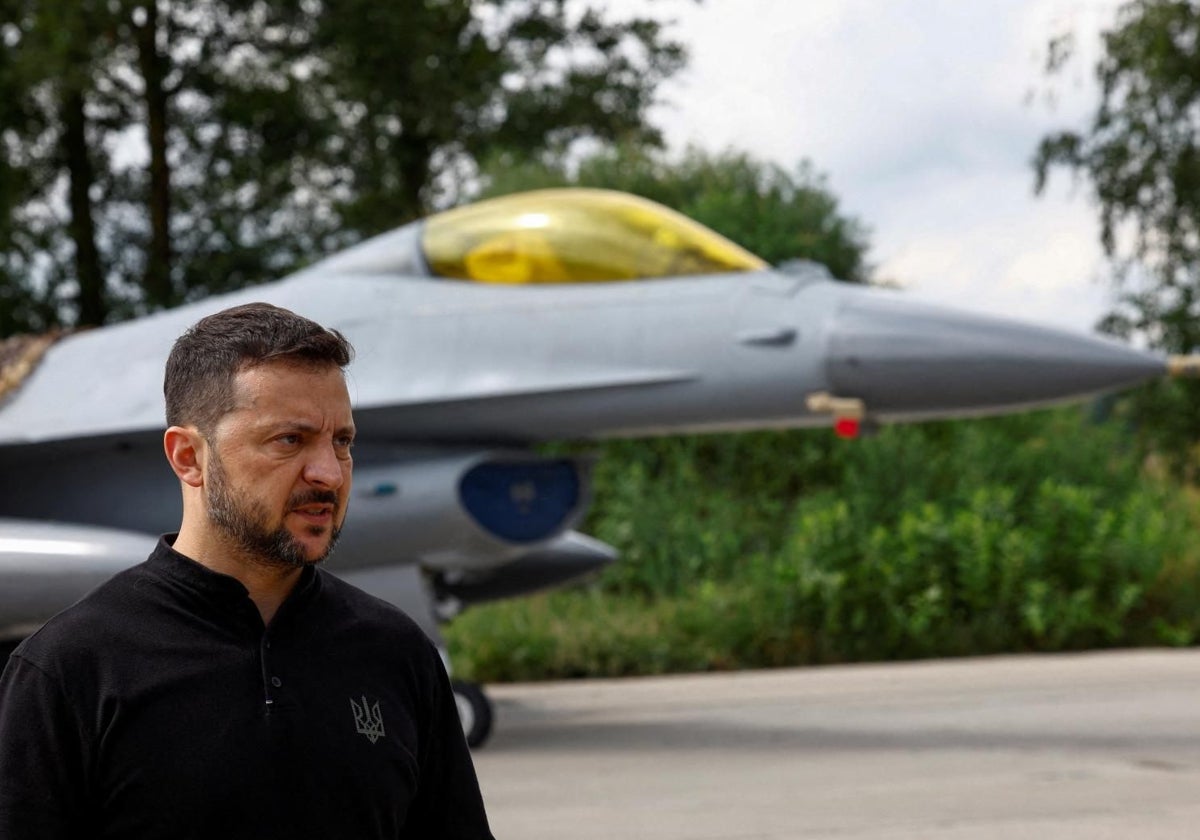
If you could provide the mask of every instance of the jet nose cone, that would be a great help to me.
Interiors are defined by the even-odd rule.
[[[922,419],[965,414],[982,414],[1042,405],[1131,386],[1166,373],[1166,360],[1107,339],[1003,319],[933,307],[879,290],[848,290],[829,334],[828,378],[835,395],[862,399],[868,412],[881,419]]]

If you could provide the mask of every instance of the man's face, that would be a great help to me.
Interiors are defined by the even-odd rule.
[[[205,476],[205,493],[208,521],[221,532],[225,540],[253,561],[276,567],[297,567],[320,562],[328,556],[343,524],[351,485],[352,462],[350,449],[354,434],[349,397],[342,372],[335,366],[315,368],[284,362],[273,362],[241,371],[234,379],[235,409],[220,419],[212,436]]]

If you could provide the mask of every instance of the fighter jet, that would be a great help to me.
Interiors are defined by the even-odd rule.
[[[0,417],[0,639],[17,640],[118,569],[144,559],[158,534],[177,528],[182,510],[177,481],[162,456],[164,362],[175,338],[202,316],[232,305],[264,299],[345,332],[358,351],[348,376],[358,430],[350,516],[330,570],[403,608],[440,644],[438,622],[482,601],[517,596],[589,573],[615,560],[613,549],[577,531],[590,498],[588,459],[536,455],[539,442],[774,427],[831,426],[850,437],[869,425],[1017,411],[1131,386],[1166,372],[1169,360],[1096,337],[918,304],[898,292],[837,282],[815,264],[774,267],[712,231],[657,204],[619,192],[574,189],[519,194],[447,211],[364,242],[285,279],[108,327],[14,345]],[[487,736],[492,710],[478,687],[456,682],[465,729],[474,745]]]

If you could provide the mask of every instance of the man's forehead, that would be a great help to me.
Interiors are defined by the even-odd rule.
[[[335,365],[313,365],[274,361],[244,367],[235,374],[233,381],[234,410],[247,409],[266,411],[275,408],[290,410],[305,408],[309,410],[328,409],[332,400],[336,408],[344,407],[349,413],[349,396],[343,371]]]

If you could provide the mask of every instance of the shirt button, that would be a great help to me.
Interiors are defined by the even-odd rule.
[[[276,688],[280,688],[283,682],[277,676],[273,676],[270,681],[272,686]]]

